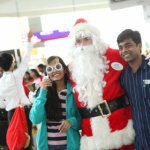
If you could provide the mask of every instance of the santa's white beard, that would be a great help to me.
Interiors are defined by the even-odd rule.
[[[73,58],[73,62],[70,66],[69,68],[72,74],[72,79],[75,81],[76,85],[75,90],[77,90],[79,94],[79,101],[83,102],[83,104],[86,104],[87,103],[89,108],[93,108],[96,105],[102,101],[103,92],[103,88],[105,84],[104,80],[103,82],[104,73],[105,73],[108,66],[107,67],[106,57],[104,56],[100,56],[100,55],[99,51],[95,49],[94,45],[88,45],[90,46],[79,47],[81,48],[76,48],[74,51]]]

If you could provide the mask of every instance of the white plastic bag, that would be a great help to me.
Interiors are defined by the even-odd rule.
[[[28,97],[29,95],[29,98],[32,104],[33,102],[34,104],[34,100],[36,93],[37,90],[33,91],[35,92],[30,91]]]

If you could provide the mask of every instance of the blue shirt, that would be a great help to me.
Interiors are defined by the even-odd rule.
[[[122,73],[120,78],[121,82],[121,83],[127,94],[128,95],[132,111],[133,118],[133,122],[136,135],[135,144],[135,148],[138,150],[150,150],[150,66],[148,66],[148,60],[145,60],[145,59],[144,55],[142,58],[142,62],[137,71],[135,72],[137,73],[133,73],[130,67],[128,65]]]

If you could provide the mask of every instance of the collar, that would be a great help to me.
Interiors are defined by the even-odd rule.
[[[67,89],[64,89],[59,92],[56,93],[60,94],[62,92],[67,93]]]
[[[6,72],[4,72],[3,75],[8,74],[12,74],[14,72],[8,71]]]
[[[69,95],[72,91],[73,91],[71,83],[68,81],[67,84],[67,91]]]
[[[142,55],[142,63],[140,65],[138,69],[141,68],[142,69],[146,69],[148,66],[148,61],[150,60],[145,60],[145,56]],[[130,70],[131,70],[130,66],[128,64],[127,69]]]

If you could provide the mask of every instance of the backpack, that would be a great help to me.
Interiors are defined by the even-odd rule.
[[[30,143],[25,143],[28,142],[28,139],[26,134],[24,134],[28,132],[28,129],[26,117],[24,107],[18,106],[15,110],[15,111],[11,120],[7,131],[6,138],[7,144],[10,150],[21,150],[24,146],[25,148],[25,144],[27,144],[26,148],[29,144]]]

